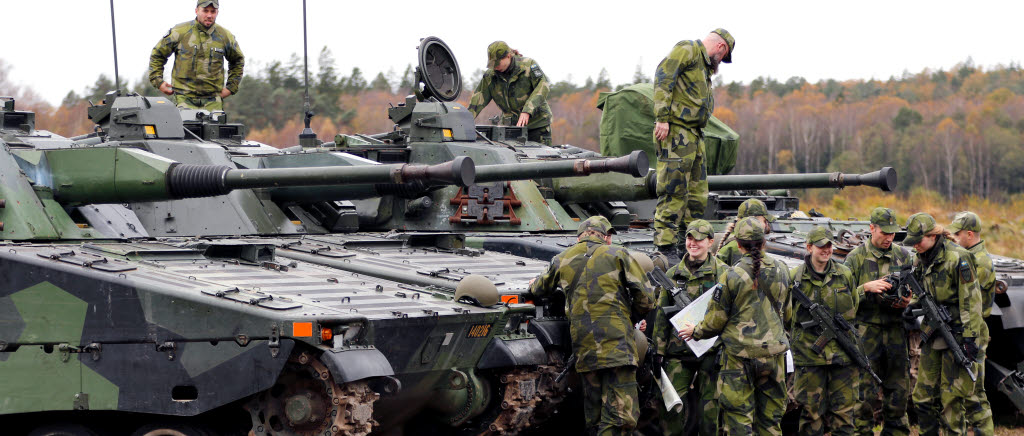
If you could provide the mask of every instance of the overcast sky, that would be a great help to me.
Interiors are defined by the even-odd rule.
[[[339,71],[346,75],[357,65],[370,81],[376,73],[393,68],[399,75],[408,63],[415,63],[417,41],[426,36],[439,36],[452,48],[466,77],[486,64],[485,46],[500,38],[538,62],[553,82],[570,78],[579,85],[606,67],[614,84],[630,81],[639,63],[648,77],[677,40],[701,38],[717,26],[727,28],[738,41],[732,64],[722,64],[721,79],[748,83],[760,75],[783,80],[796,75],[813,82],[823,79],[881,79],[926,69],[947,69],[971,56],[975,64],[986,68],[1022,61],[1024,1],[919,1],[915,0],[861,1],[655,1],[605,2],[561,0],[537,1],[426,1],[308,0],[311,67],[316,68],[316,56],[325,45],[334,53]],[[51,103],[58,104],[70,89],[80,93],[102,73],[113,76],[109,0],[2,0],[5,19],[0,22],[3,40],[0,57],[11,66],[11,80],[30,87]],[[287,60],[291,53],[302,53],[302,0],[222,0],[219,22],[235,34],[253,71],[269,60]],[[194,19],[195,0],[115,0],[121,81],[137,81],[147,69],[150,50],[172,25]]]

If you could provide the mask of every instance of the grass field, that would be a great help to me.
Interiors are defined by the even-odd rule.
[[[1006,198],[1001,201],[994,201],[972,197],[949,200],[935,192],[916,188],[908,194],[885,193],[873,188],[853,187],[836,192],[819,190],[796,194],[801,198],[801,209],[806,212],[812,209],[834,218],[867,220],[872,209],[878,206],[890,207],[897,213],[899,225],[905,225],[907,217],[917,212],[926,212],[932,215],[940,225],[948,226],[956,212],[967,210],[977,213],[982,221],[982,236],[990,252],[1016,258],[1024,258],[1024,195],[1018,194]]]

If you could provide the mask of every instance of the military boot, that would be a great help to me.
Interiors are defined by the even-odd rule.
[[[658,245],[656,247],[659,253],[660,253],[666,257],[670,266],[674,266],[678,264],[681,260],[680,253],[675,245]]]

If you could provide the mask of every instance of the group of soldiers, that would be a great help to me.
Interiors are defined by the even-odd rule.
[[[848,253],[843,264],[833,258],[835,238],[825,226],[815,226],[807,233],[805,262],[793,268],[765,254],[765,241],[773,219],[760,199],[749,199],[743,204],[730,241],[713,254],[715,233],[709,221],[694,219],[685,230],[685,254],[666,274],[691,301],[714,288],[703,320],[697,325],[687,324],[677,331],[661,308],[678,303],[670,289],[653,289],[640,263],[624,249],[610,244],[614,229],[604,217],[590,217],[579,226],[578,243],[555,257],[547,270],[531,283],[530,292],[539,297],[564,290],[577,371],[583,380],[584,409],[588,431],[598,434],[632,434],[639,415],[636,375],[637,341],[633,329],[654,309],[653,335],[657,363],[683,399],[692,389],[699,400],[696,416],[699,434],[781,434],[781,420],[788,407],[799,407],[799,434],[873,435],[880,413],[882,435],[909,435],[911,430],[907,407],[912,397],[920,434],[993,434],[992,416],[984,387],[984,363],[989,334],[983,318],[989,315],[996,284],[992,261],[981,238],[981,220],[972,212],[959,212],[946,229],[925,212],[909,216],[903,247],[892,244],[899,229],[893,210],[879,206],[870,214],[869,239]],[[920,287],[951,314],[947,324],[957,343],[947,343],[936,333],[927,314],[919,326],[916,308],[921,295],[896,292],[891,275],[911,265]],[[837,340],[831,340],[811,316],[811,306],[855,329],[854,350],[845,350]],[[683,416],[661,409],[661,426],[666,435],[683,434]],[[697,358],[684,341],[718,338],[711,350]],[[969,358],[967,367],[953,359],[953,346]],[[857,357],[868,360],[862,369]]]

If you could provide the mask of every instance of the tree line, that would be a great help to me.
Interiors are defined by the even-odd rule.
[[[824,80],[813,84],[798,76],[783,81],[761,76],[748,84],[715,82],[716,115],[741,135],[739,159],[734,174],[840,171],[865,172],[891,165],[899,170],[902,191],[916,185],[951,197],[971,195],[999,199],[1004,195],[1024,191],[1024,182],[1017,175],[1024,167],[1024,72],[1018,64],[982,69],[969,59],[948,70],[927,70],[882,80]],[[326,47],[319,53],[315,70],[310,73],[310,100],[315,113],[312,128],[325,141],[340,133],[377,133],[393,129],[386,115],[388,105],[402,103],[414,85],[414,68],[409,64],[401,74],[383,71],[369,80],[358,67],[346,74],[339,72],[331,52]],[[302,60],[295,54],[287,62],[275,61],[248,68],[238,94],[225,102],[230,120],[248,125],[251,139],[283,147],[295,144],[301,130],[304,87]],[[588,77],[584,85],[576,85],[571,78],[552,83],[549,98],[553,114],[553,141],[597,150],[601,111],[595,108],[599,94],[631,84],[613,85],[603,69],[596,80]],[[114,88],[113,81],[104,75],[82,93],[70,92],[59,107],[51,107],[28,90],[14,86],[6,78],[7,67],[0,60],[0,89],[12,89],[4,93],[20,96],[19,107],[35,108],[39,125],[64,135],[80,134],[93,129],[84,112],[90,101],[98,103],[106,92]],[[464,90],[458,101],[466,104],[483,70],[464,76]],[[143,95],[160,95],[143,76],[129,88]],[[482,125],[499,111],[492,104],[476,120]],[[639,65],[631,83],[650,81]]]

